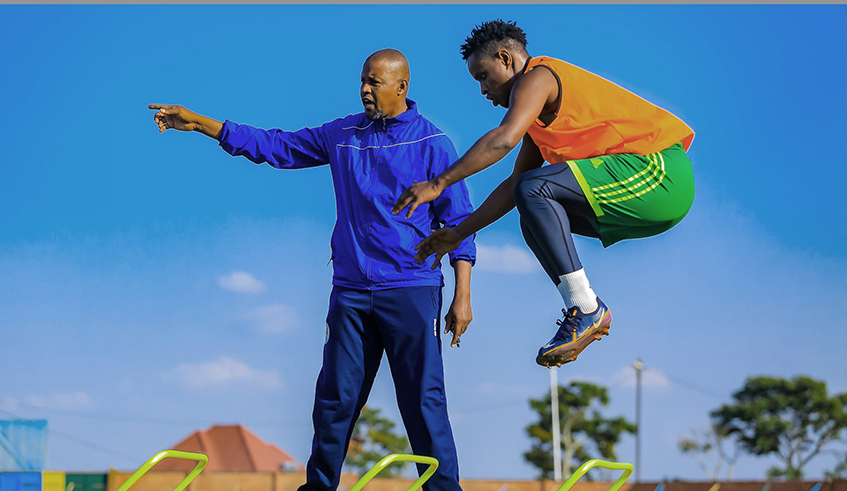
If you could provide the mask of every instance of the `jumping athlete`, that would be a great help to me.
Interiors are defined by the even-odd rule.
[[[277,129],[265,130],[227,120],[223,123],[194,113],[180,106],[150,105],[160,132],[171,128],[202,133],[218,140],[225,152],[284,170],[329,165],[336,194],[337,219],[332,236],[333,287],[330,298],[322,367],[317,381],[313,412],[314,437],[306,471],[306,481],[298,491],[336,491],[354,425],[368,397],[384,352],[391,369],[399,408],[414,454],[436,457],[440,465],[424,487],[425,491],[461,491],[456,450],[446,404],[439,323],[443,281],[441,271],[413,259],[414,247],[433,227],[456,224],[473,212],[465,185],[453,187],[408,220],[398,220],[390,211],[396,197],[412,183],[433,178],[458,157],[450,139],[418,112],[416,103],[407,98],[410,74],[407,60],[400,51],[388,49],[369,55],[362,68],[360,94],[364,112],[343,117],[317,127],[290,132]],[[476,255],[472,237],[465,239],[449,257],[457,278],[454,298],[446,316],[445,333],[453,332],[452,346],[457,346],[472,317],[470,303],[470,273]],[[427,468],[420,463],[419,473]]]
[[[395,214],[409,207],[407,217],[420,205],[438,197],[449,186],[499,161],[522,141],[511,176],[502,182],[473,214],[453,228],[440,229],[416,246],[418,262],[435,253],[437,260],[470,235],[486,227],[517,206],[524,239],[560,293],[566,306],[553,339],[539,349],[536,361],[541,366],[557,366],[573,361],[593,341],[608,333],[611,320],[610,310],[595,294],[588,281],[574,245],[572,233],[600,239],[605,248],[621,240],[653,236],[669,230],[685,216],[692,205],[694,193],[692,165],[686,154],[695,133],[676,116],[607,80],[564,61],[546,56],[532,57],[527,53],[525,33],[512,22],[494,20],[475,27],[460,49],[472,77],[478,81],[483,97],[508,110],[499,126],[485,134],[459,160],[432,180],[418,183],[405,190],[392,209]]]

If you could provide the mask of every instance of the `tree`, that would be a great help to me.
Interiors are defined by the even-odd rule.
[[[623,433],[635,433],[636,426],[622,417],[607,418],[601,414],[599,409],[608,405],[609,399],[607,388],[584,382],[572,382],[567,386],[559,386],[558,391],[560,428],[563,451],[563,472],[565,476],[571,473],[571,469],[592,458],[616,460],[615,446]],[[539,420],[525,429],[532,440],[531,449],[523,454],[526,461],[537,468],[541,479],[550,479],[553,473],[552,414],[550,391],[541,399],[530,399],[529,404],[538,414]]]
[[[828,479],[843,479],[847,478],[847,453],[842,453],[840,459],[840,460],[837,464],[832,470],[824,472],[824,477]]]
[[[407,437],[394,434],[395,423],[381,415],[381,410],[377,408],[372,409],[364,406],[354,428],[344,465],[360,474],[366,472],[377,462],[387,455],[394,453],[410,453],[410,448]],[[402,474],[406,468],[406,464],[393,464],[381,471],[380,476],[387,477],[396,477]]]
[[[725,481],[731,480],[733,476],[735,463],[740,455],[740,441],[734,436],[725,434],[721,428],[712,425],[708,431],[694,432],[693,438],[682,438],[679,442],[679,447],[682,452],[692,457],[712,482],[721,481],[721,473],[724,465],[726,465]]]
[[[840,439],[847,424],[847,393],[829,396],[824,382],[805,377],[796,377],[790,380],[763,376],[749,377],[742,388],[733,395],[734,403],[724,405],[710,413],[713,422],[725,435],[736,435],[745,451],[757,456],[774,455],[781,461],[783,467],[773,467],[768,470],[768,477],[780,477],[797,480],[803,476],[803,467],[831,443]]]

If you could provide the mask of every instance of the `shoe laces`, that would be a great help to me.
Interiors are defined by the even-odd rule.
[[[570,311],[566,309],[562,309],[563,318],[556,321],[557,328],[560,328],[564,325],[567,334],[571,334],[575,331],[575,326],[573,322],[567,322],[576,316],[577,310],[574,306]]]

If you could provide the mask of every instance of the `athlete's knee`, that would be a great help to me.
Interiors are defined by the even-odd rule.
[[[544,181],[532,177],[532,171],[520,175],[517,180],[513,191],[515,204],[519,209],[524,208],[528,201],[541,197],[542,197],[542,189],[544,185]]]

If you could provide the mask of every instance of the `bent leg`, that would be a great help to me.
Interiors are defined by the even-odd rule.
[[[595,215],[567,164],[554,164],[527,172],[520,177],[515,187],[514,196],[516,205],[521,217],[521,227],[525,238],[541,264],[554,282],[562,275],[576,271],[582,268],[573,240],[572,234],[575,230],[583,235],[597,236],[587,220]]]

